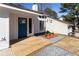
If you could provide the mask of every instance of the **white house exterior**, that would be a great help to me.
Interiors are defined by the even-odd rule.
[[[46,22],[46,30],[52,32],[61,34],[68,35],[71,31],[72,33],[72,31],[71,27],[70,29],[68,28],[69,24],[61,21],[59,20],[53,19],[48,17],[47,19],[49,20]]]
[[[15,40],[21,37],[24,37],[31,36],[37,33],[44,32],[47,30],[50,30],[48,31],[62,34],[68,35],[69,31],[68,28],[68,24],[64,23],[61,22],[53,19],[48,17],[47,19],[47,16],[44,14],[28,10],[25,10],[18,8],[3,4],[0,4],[0,50],[10,47],[10,40]],[[50,18],[52,20],[52,24],[50,21]]]
[[[14,40],[19,38],[20,37],[24,37],[25,35],[25,37],[34,35],[35,33],[44,32],[45,32],[45,27],[45,21],[42,21],[47,19],[45,18],[41,18],[38,16],[46,16],[43,14],[39,13],[27,10],[25,10],[18,8],[3,4],[0,4],[0,50],[7,48],[10,46],[10,40]],[[40,31],[40,28],[41,26],[44,27],[44,29],[43,27]],[[44,23],[44,24],[41,24],[40,26],[40,22]]]

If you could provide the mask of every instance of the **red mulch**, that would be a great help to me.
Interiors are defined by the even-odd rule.
[[[49,39],[53,38],[57,36],[57,34],[47,34],[45,35],[41,35],[47,39]]]

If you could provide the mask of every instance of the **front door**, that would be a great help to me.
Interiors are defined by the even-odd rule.
[[[27,20],[28,19],[19,17],[18,20],[18,37],[20,38],[27,37]]]

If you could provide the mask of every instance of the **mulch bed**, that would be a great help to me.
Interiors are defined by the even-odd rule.
[[[41,36],[47,38],[45,39],[50,39],[55,37],[59,34],[53,34],[52,33],[43,35]]]

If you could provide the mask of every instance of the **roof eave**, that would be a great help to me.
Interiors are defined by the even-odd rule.
[[[21,9],[19,8],[13,7],[8,5],[2,4],[0,4],[0,6],[6,8],[19,11],[29,13],[36,15],[44,15],[46,14],[42,14],[30,11]]]

